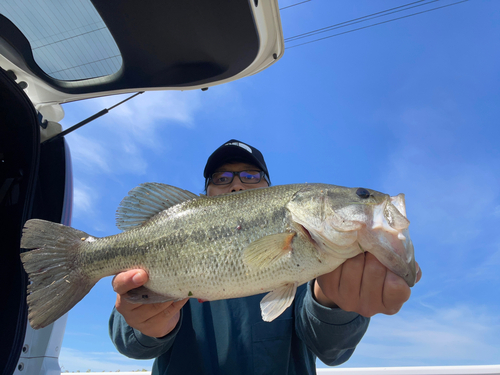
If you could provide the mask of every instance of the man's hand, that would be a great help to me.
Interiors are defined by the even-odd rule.
[[[132,304],[122,297],[130,290],[141,286],[147,282],[148,276],[144,270],[138,269],[120,273],[115,276],[112,282],[113,288],[117,294],[116,307],[117,311],[124,317],[128,325],[151,337],[163,337],[172,331],[178,322],[180,317],[180,310],[189,299],[173,302],[172,301],[156,304]]]
[[[339,307],[346,311],[356,312],[366,317],[370,317],[378,313],[390,315],[397,313],[410,296],[411,290],[403,279],[389,270],[383,265],[371,253],[364,253],[349,259],[332,272],[321,276],[316,279],[314,286],[315,299],[321,304],[328,307]],[[417,263],[417,282],[420,280],[422,273]]]

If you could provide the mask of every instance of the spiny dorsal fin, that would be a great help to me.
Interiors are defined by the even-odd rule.
[[[126,231],[141,225],[162,211],[185,201],[199,197],[188,191],[172,186],[160,183],[143,183],[130,191],[128,195],[123,199],[118,208],[116,214],[116,224],[119,229]]]

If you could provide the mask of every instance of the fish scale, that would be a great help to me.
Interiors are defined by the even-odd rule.
[[[26,222],[21,245],[27,249],[36,249],[20,255],[32,282],[28,288],[29,319],[33,329],[46,326],[72,308],[101,278],[138,267],[147,271],[149,279],[144,286],[129,292],[125,298],[137,303],[150,303],[184,299],[188,297],[211,300],[241,297],[268,292],[261,305],[264,320],[271,321],[292,303],[297,286],[333,270],[346,260],[369,248],[380,261],[407,280],[410,285],[416,276],[412,244],[407,229],[408,223],[405,213],[403,196],[392,197],[372,190],[351,188],[320,184],[297,184],[255,189],[214,197],[197,196],[184,190],[163,184],[150,183],[134,188],[122,202],[117,212],[117,226],[125,232],[107,237],[97,238],[72,228],[36,219]],[[61,259],[54,266],[54,257]]]

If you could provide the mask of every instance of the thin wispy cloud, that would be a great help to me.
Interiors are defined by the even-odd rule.
[[[165,120],[176,121],[188,125],[192,125],[194,121],[194,113],[201,108],[200,96],[203,95],[199,90],[191,90],[187,91],[153,91],[142,94],[124,104],[113,109],[114,116],[124,119],[131,120],[126,122],[129,124],[138,122],[146,126],[152,126],[157,120]],[[89,105],[96,109],[113,106],[118,102],[130,96],[130,94],[111,96],[99,98],[89,101]],[[136,117],[139,112],[140,117]]]
[[[128,173],[139,175],[144,174],[148,166],[147,155],[151,151],[158,155],[170,146],[162,132],[166,129],[173,126],[193,127],[195,115],[202,108],[198,92],[168,92],[147,92],[113,109],[109,113],[83,128],[67,136],[71,149],[76,168],[80,168],[79,173],[88,173],[92,175],[99,173],[123,174]],[[96,113],[104,108],[109,108],[130,95],[118,95],[93,99],[81,103],[79,108],[88,114]]]
[[[498,218],[500,218],[500,205],[498,206],[496,206],[493,211],[493,215]]]
[[[369,329],[348,365],[349,367],[362,366],[416,366],[425,364],[454,365],[497,364],[500,357],[500,349],[498,345],[498,338],[500,334],[500,319],[497,314],[482,306],[456,306],[452,308],[441,308],[430,311],[405,311],[393,316],[378,315],[373,318]]]
[[[467,150],[462,150],[463,145],[457,140],[457,136],[451,130],[455,128],[443,111],[434,109],[408,110],[391,120],[396,142],[389,156],[387,171],[384,180],[384,186],[394,189],[394,185],[404,187],[407,199],[407,204],[413,209],[408,212],[410,219],[425,225],[427,229],[433,230],[441,243],[463,243],[479,236],[484,228],[481,220],[490,215],[500,196],[500,176],[487,165],[473,160],[461,160],[461,154]]]
[[[411,234],[415,245],[415,254],[417,261],[423,262],[424,278],[423,283],[430,282],[434,290],[439,292],[445,308],[459,292],[464,301],[471,303],[477,298],[472,285],[480,286],[482,282],[499,280],[496,253],[500,239],[500,234],[494,228],[499,226],[494,224],[498,220],[495,214],[500,197],[500,175],[491,168],[492,159],[487,163],[480,159],[462,157],[469,152],[467,144],[456,134],[450,131],[453,127],[443,110],[438,106],[424,110],[407,110],[402,114],[396,114],[390,121],[395,140],[393,147],[388,155],[383,184],[388,191],[396,189],[405,193]]]
[[[491,249],[491,255],[486,258],[484,262],[481,263],[470,271],[467,275],[467,279],[471,281],[477,282],[481,281],[495,283],[500,283],[500,243]]]
[[[90,139],[78,133],[71,133],[66,138],[69,144],[73,163],[78,165],[84,171],[90,173],[110,173],[111,171],[110,163],[112,160],[110,157],[108,149],[106,148],[98,141]]]
[[[201,109],[200,93],[196,91],[181,92],[177,91],[145,92],[144,93],[113,109],[106,115],[101,118],[100,122],[107,133],[115,137],[114,142],[122,144],[124,141],[131,140],[135,143],[145,146],[156,148],[161,147],[162,143],[158,141],[158,133],[162,128],[173,126],[193,127],[195,115]],[[86,109],[97,112],[104,108],[109,108],[131,95],[127,94],[93,99],[86,104]]]
[[[72,158],[74,175],[79,177],[75,180],[74,205],[74,217],[79,218],[91,218],[95,229],[102,226],[96,224],[103,204],[100,200],[105,193],[99,189],[106,188],[95,179],[102,180],[103,175],[122,180],[127,176],[144,176],[147,172],[154,154],[159,155],[171,146],[161,133],[164,129],[173,126],[185,126],[192,127],[195,115],[200,109],[199,92],[147,92],[112,110],[109,114],[67,136]],[[93,113],[110,107],[129,95],[110,96],[79,103],[79,112]]]
[[[449,172],[430,169],[431,161],[423,161],[424,150],[415,148],[407,149],[400,148],[391,155],[391,170],[386,176],[386,185],[388,189],[396,183],[404,187],[407,201],[407,206],[412,209],[408,210],[409,220],[424,226],[427,230],[431,230],[441,243],[463,243],[479,236],[484,228],[482,220],[491,214],[491,209],[498,198],[498,191],[494,186],[500,186],[500,180],[491,172],[484,171],[481,166],[464,165],[460,168],[461,172],[456,175],[457,168],[450,168]]]
[[[74,180],[73,209],[73,218],[85,222],[88,227],[86,230],[90,231],[96,235],[101,232],[105,231],[109,229],[109,224],[106,224],[102,210],[102,200],[104,192],[91,183],[85,183],[79,178]],[[112,217],[112,212],[107,215]]]
[[[80,180],[74,180],[73,205],[73,215],[76,217],[87,215],[91,215],[95,214],[95,202],[98,198],[97,192],[81,182]]]

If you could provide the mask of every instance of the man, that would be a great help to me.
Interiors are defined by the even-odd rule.
[[[194,300],[141,305],[128,303],[123,297],[125,293],[144,284],[148,276],[144,270],[134,270],[118,274],[113,281],[113,286],[118,295],[115,308],[110,319],[110,335],[118,350],[129,357],[140,359],[157,358],[153,367],[153,374],[315,374],[316,356],[329,365],[338,365],[348,360],[367,329],[369,318],[377,313],[392,314],[397,313],[410,296],[410,290],[405,281],[387,269],[371,254],[365,253],[348,260],[334,271],[298,288],[294,302],[285,312],[272,322],[263,322],[260,313],[260,301],[263,295],[234,299],[200,303]],[[270,186],[270,177],[264,158],[258,149],[237,140],[230,140],[217,149],[208,159],[204,172],[207,196],[214,196],[243,190]]]

